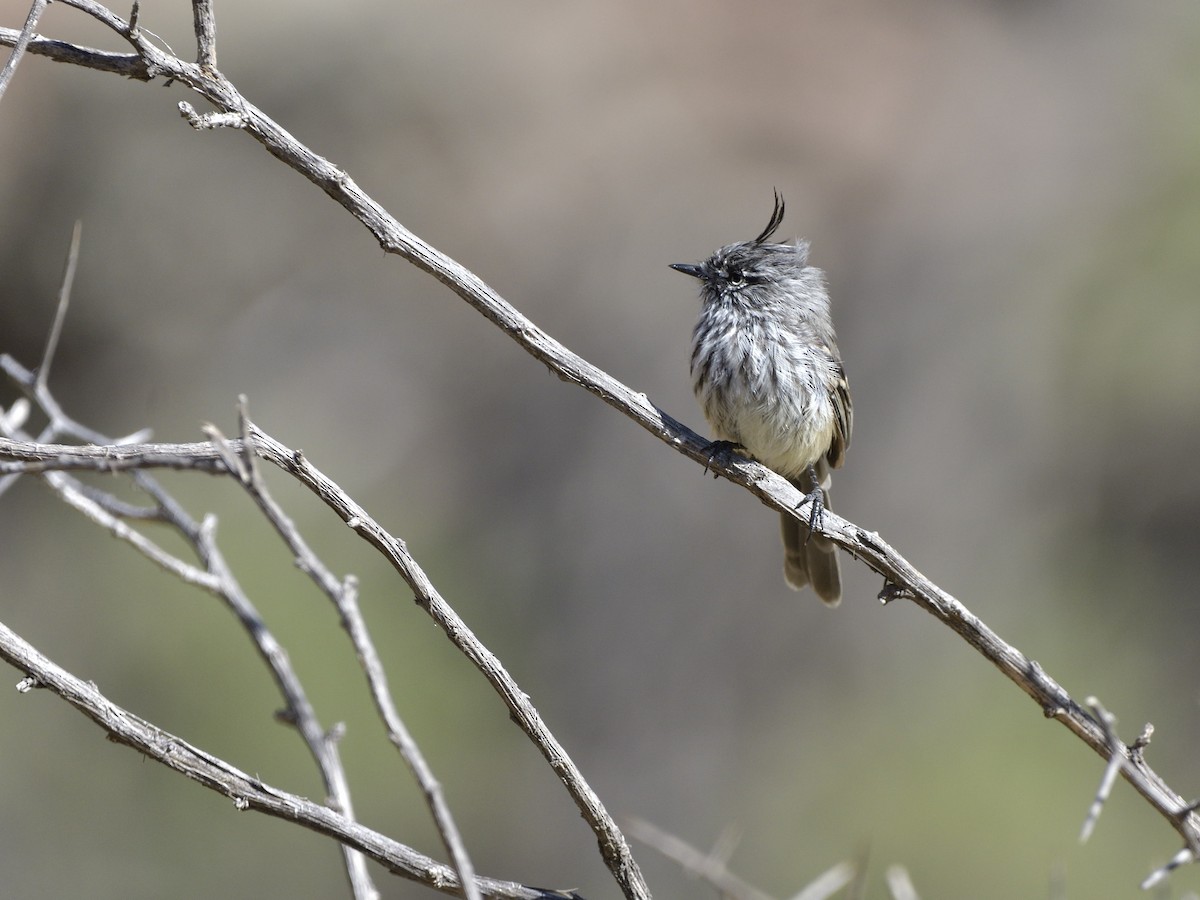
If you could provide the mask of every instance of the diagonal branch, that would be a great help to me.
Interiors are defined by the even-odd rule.
[[[162,76],[183,83],[212,104],[219,118],[200,115],[187,103],[181,104],[181,112],[196,128],[235,124],[264,146],[268,152],[315,184],[362,223],[374,236],[384,250],[400,256],[438,279],[563,380],[581,386],[698,462],[707,462],[708,442],[657,409],[650,401],[565,347],[522,314],[470,270],[410,232],[355,183],[342,169],[309,149],[240,94],[234,85],[217,72],[205,72],[201,67],[160,50],[126,22],[90,0],[62,0],[101,21],[133,46],[141,68],[127,62],[124,72],[141,71],[150,78]],[[57,60],[113,72],[113,59],[94,59],[89,48],[74,48],[74,54],[59,49],[46,54]],[[0,43],[6,43],[9,32],[0,28]]]
[[[133,445],[82,446],[46,444],[0,437],[0,476],[53,473],[63,469],[88,469],[107,472],[132,471],[145,478],[144,468],[183,468],[241,477],[247,452],[256,453],[291,474],[330,505],[357,533],[380,551],[411,587],[419,603],[454,644],[479,669],[507,705],[514,720],[533,741],[562,782],[596,837],[603,858],[627,897],[649,900],[650,892],[619,828],[528,698],[495,655],[485,647],[437,591],[401,541],[389,534],[340,488],[306,461],[300,453],[283,446],[248,423],[252,448],[243,440],[222,439],[198,445],[157,445],[174,447],[174,451],[153,451],[139,459]],[[35,377],[7,355],[0,355],[0,367],[22,387],[35,390]],[[289,712],[295,711],[300,724],[315,719],[308,707],[299,703],[302,693],[294,706],[289,699]],[[285,653],[271,640],[278,652],[267,659],[290,673]],[[271,636],[254,613],[258,627],[250,630],[258,643]],[[217,552],[209,534],[203,545],[207,562]],[[227,567],[222,562],[215,574],[236,586]],[[56,408],[46,391],[37,396],[44,408]],[[47,455],[40,448],[54,447]],[[194,455],[192,451],[202,447],[204,452]],[[240,591],[232,596],[242,600]]]
[[[174,529],[192,549],[202,566],[185,562],[125,523],[115,511],[117,498],[95,491],[87,492],[77,480],[65,472],[46,472],[43,479],[62,499],[186,583],[200,585],[226,604],[246,630],[285,702],[284,721],[299,732],[315,762],[330,802],[349,818],[354,816],[349,786],[340,755],[337,730],[324,731],[283,646],[274,637],[226,563],[215,539],[216,519],[211,516],[199,523],[145,471],[134,471],[132,481],[155,501],[153,519]],[[68,296],[69,273],[73,263],[69,262],[53,331],[37,376],[25,370],[9,357],[0,357],[0,364],[50,419],[44,435],[67,435],[83,440],[105,440],[102,436],[73,422],[62,412],[46,384],[53,353],[53,346],[64,315]],[[379,897],[362,855],[342,843],[340,849],[354,898],[370,900]],[[96,500],[97,492],[114,502]],[[70,257],[74,258],[78,244],[74,240]]]
[[[770,896],[727,869],[727,859],[714,853],[704,853],[681,839],[640,818],[632,818],[625,826],[632,836],[656,850],[667,858],[679,864],[686,872],[716,889],[721,900],[776,900]]]
[[[55,318],[44,351],[42,361],[38,368],[37,389],[42,391],[46,389],[49,375],[69,305],[70,297],[78,261],[82,230],[82,220],[77,220],[74,226],[62,278]]]
[[[357,602],[357,580],[351,575],[340,582],[305,541],[296,526],[270,494],[260,472],[257,454],[246,451],[253,446],[246,396],[239,396],[238,411],[242,435],[243,454],[238,457],[229,446],[228,440],[212,426],[207,429],[214,444],[237,479],[247,491],[292,553],[297,565],[334,604],[366,676],[369,689],[390,740],[397,748],[423,793],[437,829],[463,886],[467,900],[480,900],[472,864],[439,782],[396,709],[383,665]]]
[[[17,67],[29,46],[40,18],[50,0],[33,0],[25,24],[12,45],[13,50],[4,66],[0,71],[0,98],[2,98],[15,73]]]
[[[62,669],[0,622],[0,658],[28,675],[17,687],[23,693],[39,686],[53,691],[105,730],[113,741],[131,746],[146,756],[231,799],[238,810],[252,809],[292,822],[333,838],[379,863],[392,872],[449,894],[462,893],[455,870],[360,824],[333,809],[273,787],[144,720],[107,699],[94,684],[81,680]],[[529,887],[513,882],[480,878],[478,884],[485,896],[518,900],[579,900],[578,895]]]
[[[417,603],[436,623],[449,640],[477,667],[509,709],[513,720],[535,744],[567,790],[598,839],[600,853],[627,897],[649,899],[650,893],[623,834],[561,744],[545,724],[526,693],[522,691],[498,658],[478,639],[453,608],[442,597],[401,540],[392,536],[340,487],[308,462],[300,452],[291,450],[251,424],[250,433],[254,452],[289,473],[321,498],[359,536],[378,550],[412,589]]]

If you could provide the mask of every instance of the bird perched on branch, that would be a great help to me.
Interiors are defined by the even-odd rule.
[[[713,455],[740,449],[793,483],[813,503],[807,522],[785,512],[782,516],[785,580],[796,591],[810,584],[825,604],[836,606],[841,600],[841,579],[836,547],[818,531],[822,510],[828,508],[829,469],[841,467],[851,436],[852,404],[832,322],[823,271],[808,265],[808,242],[770,243],[784,216],[784,201],[776,192],[774,209],[766,228],[753,240],[723,246],[700,264],[674,264],[670,267],[700,280],[703,306],[693,334],[691,368],[694,390],[717,437],[710,449]]]

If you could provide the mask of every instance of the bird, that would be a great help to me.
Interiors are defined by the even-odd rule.
[[[710,460],[738,449],[790,481],[812,504],[807,523],[791,513],[782,513],[785,583],[798,591],[809,585],[827,606],[837,606],[842,596],[840,565],[835,544],[818,532],[822,511],[829,508],[830,470],[842,467],[850,441],[853,418],[851,397],[833,325],[824,272],[808,264],[809,242],[800,239],[786,244],[770,242],[784,220],[785,202],[777,190],[768,226],[753,240],[724,245],[701,263],[674,263],[671,268],[700,280],[702,306],[692,337],[690,368],[694,391],[717,438],[709,446]]]

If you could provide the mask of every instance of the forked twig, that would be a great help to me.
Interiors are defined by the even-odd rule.
[[[625,825],[631,836],[639,840],[678,864],[684,871],[709,884],[726,900],[775,900],[772,896],[760,890],[728,870],[725,853],[705,853],[675,835],[669,833],[642,819],[630,818]]]
[[[89,490],[72,476],[51,466],[40,474],[63,499],[171,573],[223,599],[245,624],[288,702],[282,720],[296,727],[307,741],[325,778],[333,806],[352,821],[353,812],[346,780],[337,751],[338,728],[322,732],[287,657],[238,586],[217,545],[215,516],[196,523],[142,470],[128,470],[144,489],[156,499],[156,508],[132,507],[138,518],[155,520],[175,527],[194,547],[204,566],[198,567],[179,559],[121,520],[120,511],[129,507],[101,491]],[[395,709],[375,649],[356,605],[353,578],[339,584],[305,543],[289,519],[268,494],[260,476],[243,399],[242,428],[248,439],[239,440],[237,449],[214,429],[210,429],[211,446],[216,455],[207,470],[232,474],[248,490],[296,554],[303,568],[335,593],[337,606],[368,672],[368,680],[392,738],[417,775],[455,864],[453,880],[427,865],[392,867],[395,872],[424,878],[433,886],[479,900],[481,884],[492,884],[495,880],[477,879],[437,783]],[[61,415],[41,375],[49,369],[47,365],[36,376],[7,356],[0,358],[0,366],[34,398],[52,420],[46,434],[73,433],[72,423]],[[341,844],[355,897],[370,898],[379,896],[352,841]],[[506,884],[499,896],[568,897],[575,895]],[[117,725],[115,734],[125,742],[140,746]],[[32,444],[24,434],[21,441],[0,436],[0,442]],[[105,461],[93,458],[93,469],[107,469]],[[37,674],[38,684],[47,683],[38,670],[24,669]],[[30,647],[31,658],[41,659]],[[60,313],[65,302],[60,295]]]
[[[212,425],[206,429],[225,462],[288,547],[298,566],[334,604],[354,647],[378,713],[384,724],[390,741],[395,745],[422,790],[440,836],[456,870],[468,900],[480,900],[474,869],[439,782],[397,711],[383,666],[357,602],[357,580],[350,576],[340,582],[317,556],[300,534],[295,524],[271,496],[261,475],[247,408],[248,400],[243,394],[238,401],[239,428],[242,436],[241,453],[235,453],[225,437]]]
[[[50,660],[0,622],[0,659],[28,674],[16,687],[24,694],[37,687],[52,690],[106,731],[112,740],[132,747],[142,754],[229,798],[237,809],[261,811],[328,836],[394,872],[447,893],[460,893],[455,870],[354,821],[347,815],[294,794],[279,790],[144,720],[107,699],[94,684],[80,680]],[[514,882],[483,878],[477,881],[488,897],[522,900],[580,900],[576,894],[528,887]]]
[[[331,803],[350,819],[354,809],[336,741],[321,726],[288,657],[234,577],[215,541],[216,519],[210,516],[199,524],[145,471],[132,472],[132,481],[155,501],[152,508],[136,508],[137,519],[151,519],[174,529],[192,548],[202,565],[186,562],[126,523],[123,514],[129,508],[110,493],[89,489],[65,471],[46,471],[43,479],[62,499],[182,581],[201,587],[223,601],[241,622],[267,666],[287,705],[284,719],[300,733],[314,759]],[[0,356],[0,365],[50,420],[39,439],[53,440],[61,436],[105,444],[111,440],[67,417],[49,390],[48,380],[68,306],[80,245],[81,223],[76,222],[64,270],[54,321],[37,374],[27,371],[7,355]],[[340,847],[353,895],[360,900],[374,900],[378,895],[362,855],[343,843]],[[4,419],[9,437],[28,437]],[[0,479],[0,494],[12,479]],[[110,445],[122,446],[121,439]]]

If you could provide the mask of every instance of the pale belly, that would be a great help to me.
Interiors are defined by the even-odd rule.
[[[718,432],[717,437],[741,444],[749,455],[784,477],[795,478],[801,475],[828,451],[834,433],[834,414],[829,402],[813,404],[810,408],[802,409],[793,403],[769,401],[758,406],[747,405],[736,414],[709,418]],[[728,412],[728,404],[718,404]]]

